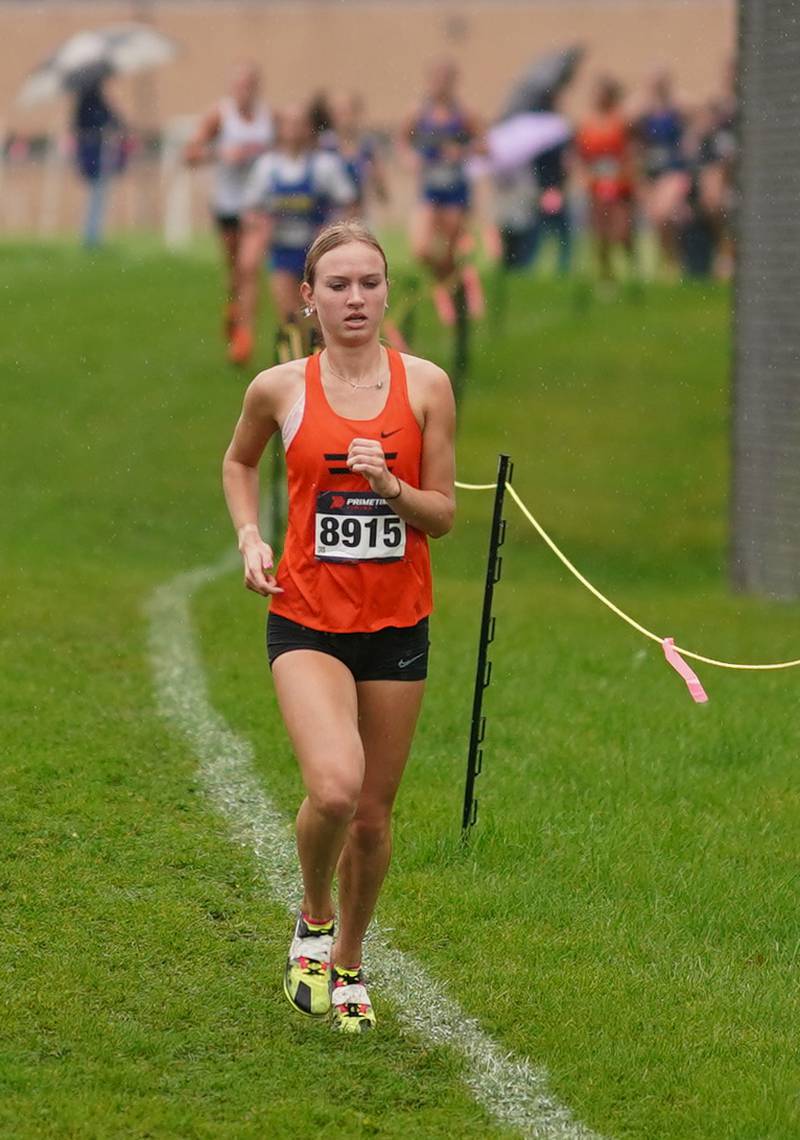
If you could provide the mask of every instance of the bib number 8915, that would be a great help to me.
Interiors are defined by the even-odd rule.
[[[405,549],[405,522],[394,515],[372,515],[361,518],[350,515],[334,515],[316,514],[316,554],[318,558],[333,560],[384,560],[402,557]]]

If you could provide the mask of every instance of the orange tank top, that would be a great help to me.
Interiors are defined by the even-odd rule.
[[[612,195],[629,191],[631,187],[629,160],[630,143],[628,125],[621,116],[607,115],[587,120],[578,132],[577,143],[579,152],[589,168],[590,186],[593,193],[602,197],[606,191]]]
[[[383,410],[372,419],[346,419],[333,411],[322,387],[319,355],[307,358],[301,422],[285,448],[289,501],[286,539],[276,578],[284,593],[271,597],[272,612],[315,629],[330,632],[370,632],[390,626],[411,626],[429,614],[432,608],[432,586],[427,535],[400,520],[385,500],[373,493],[364,477],[350,472],[345,461],[352,438],[377,439],[383,446],[389,470],[410,486],[419,487],[423,434],[410,405],[404,364],[398,352],[387,348],[390,371],[389,393]]]

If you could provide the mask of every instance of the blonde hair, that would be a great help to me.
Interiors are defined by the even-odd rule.
[[[362,221],[354,219],[329,224],[322,229],[308,250],[304,268],[304,280],[313,289],[316,267],[321,257],[328,252],[343,245],[353,242],[360,242],[369,246],[380,254],[384,265],[384,270],[388,281],[388,264],[384,250],[375,236]]]

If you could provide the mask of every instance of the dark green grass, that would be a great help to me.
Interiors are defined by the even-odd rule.
[[[460,1086],[456,1060],[402,1036],[381,994],[382,1033],[355,1049],[292,1017],[278,988],[288,920],[269,900],[250,854],[233,846],[200,795],[194,759],[155,717],[141,605],[153,587],[179,570],[212,561],[231,538],[219,491],[219,458],[237,413],[244,381],[226,370],[217,336],[215,266],[115,250],[91,262],[68,250],[6,250],[0,280],[9,336],[4,345],[3,466],[6,506],[2,516],[5,782],[1,876],[4,951],[0,1134],[12,1136],[298,1136],[297,1113],[330,1136],[501,1136]],[[509,503],[504,577],[497,593],[498,630],[478,825],[466,852],[459,845],[460,798],[491,496],[461,494],[457,530],[434,548],[437,590],[432,671],[425,711],[397,811],[395,860],[380,907],[394,943],[414,954],[502,1044],[549,1066],[554,1090],[596,1129],[619,1140],[788,1140],[799,1132],[797,869],[796,673],[733,674],[700,667],[712,703],[695,708],[657,648],[618,621],[570,579]],[[459,437],[459,477],[472,482],[492,479],[499,449],[513,454],[517,489],[568,554],[599,586],[656,632],[715,656],[760,660],[798,656],[799,609],[731,597],[724,583],[728,334],[725,291],[655,288],[600,304],[575,284],[515,283],[503,332],[481,329]],[[205,590],[194,605],[214,704],[254,744],[265,783],[289,819],[301,795],[296,769],[278,720],[263,657],[263,606],[232,574]],[[445,361],[448,344],[422,311],[419,349]]]

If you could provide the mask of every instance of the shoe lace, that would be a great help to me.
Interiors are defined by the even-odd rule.
[[[331,935],[309,935],[300,939],[302,958],[327,965],[330,956],[331,942]]]
[[[343,985],[338,982],[333,986],[332,1001],[338,1007],[346,1007],[347,1014],[352,1016],[366,1011],[371,1005],[368,993],[363,983],[356,982]]]

